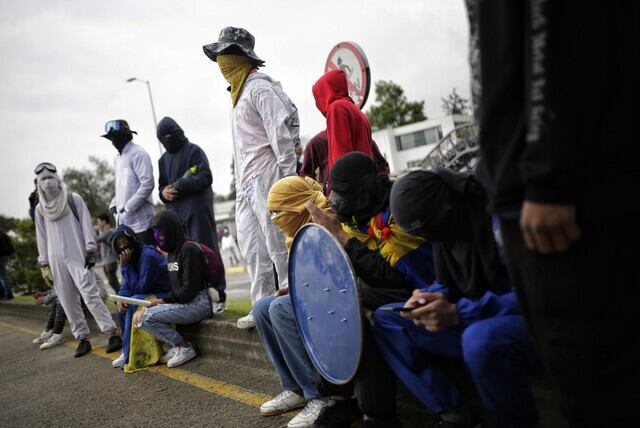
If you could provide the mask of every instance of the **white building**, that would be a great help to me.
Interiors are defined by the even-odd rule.
[[[455,128],[473,122],[473,117],[464,115],[451,115],[433,118],[403,126],[374,131],[372,136],[389,164],[391,174],[397,174],[410,168],[419,166],[426,156],[442,138]]]

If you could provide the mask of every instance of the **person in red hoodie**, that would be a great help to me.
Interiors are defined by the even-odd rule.
[[[317,107],[326,118],[328,141],[328,156],[327,171],[330,171],[337,159],[347,153],[355,151],[363,152],[370,157],[373,157],[372,147],[373,143],[370,124],[366,116],[353,102],[349,95],[346,75],[340,70],[333,70],[326,73],[313,85],[312,90]],[[326,177],[326,182],[329,183],[329,177]]]

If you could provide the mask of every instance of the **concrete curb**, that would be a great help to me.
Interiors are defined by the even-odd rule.
[[[236,319],[219,316],[214,317],[195,324],[179,326],[178,330],[188,340],[196,344],[200,356],[211,356],[228,358],[239,364],[249,367],[257,367],[271,370],[272,367],[263,349],[256,329],[241,330],[236,327]],[[48,316],[48,308],[31,303],[10,301],[0,303],[0,315],[4,315],[46,323]],[[88,313],[87,318],[91,331],[95,333],[100,332],[94,319]]]

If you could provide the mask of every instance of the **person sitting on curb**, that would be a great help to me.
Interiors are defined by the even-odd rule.
[[[278,290],[272,295],[263,297],[255,303],[253,310],[257,328],[262,344],[278,375],[283,391],[275,397],[261,405],[260,412],[262,416],[272,416],[305,406],[303,410],[288,423],[288,428],[307,427],[316,419],[322,408],[329,404],[328,398],[322,396],[316,377],[316,372],[305,351],[297,329],[290,298],[288,294],[289,288],[285,287]],[[329,203],[323,194],[321,185],[313,179],[291,176],[279,180],[270,189],[267,200],[267,207],[271,214],[271,221],[284,233],[286,248],[290,249],[293,237],[299,228],[312,220],[304,206],[305,202],[311,200],[323,209],[328,209]],[[292,355],[294,359],[286,360],[287,355]]]
[[[167,259],[153,246],[144,244],[132,229],[127,226],[121,225],[113,232],[112,246],[120,261],[122,278],[122,283],[117,295],[144,300],[151,294],[158,298],[162,298],[171,288],[167,268]],[[129,360],[130,341],[133,315],[137,309],[137,305],[117,302],[117,310],[124,341],[121,355],[112,362],[113,367],[122,368]],[[160,359],[165,364],[167,361]]]
[[[44,162],[37,165],[35,169],[39,195],[39,201],[35,211],[36,234],[40,265],[43,277],[53,279],[54,288],[69,320],[73,335],[79,343],[74,357],[81,357],[91,351],[91,345],[87,338],[90,332],[80,304],[83,300],[95,319],[101,331],[109,336],[109,342],[105,352],[110,353],[121,349],[122,343],[116,326],[101,296],[101,288],[97,283],[94,271],[96,246],[89,211],[82,197],[76,193],[68,192],[57,173],[57,169],[52,163]]]
[[[185,341],[182,337],[171,325],[191,324],[212,317],[212,304],[208,291],[209,285],[207,281],[207,261],[200,244],[185,239],[183,229],[176,214],[167,210],[156,215],[152,222],[152,233],[158,247],[168,253],[168,267],[171,290],[161,299],[151,299],[151,305],[146,311],[142,319],[141,327],[159,340],[171,346],[164,358],[167,362],[167,367],[176,367],[185,363],[196,357],[197,353],[192,344]]]
[[[388,197],[391,184],[388,177],[377,175],[375,162],[363,153],[352,152],[338,160],[332,170],[331,181],[335,203],[330,204],[339,216],[322,209],[328,206],[320,185],[309,178],[288,178],[280,181],[271,188],[268,206],[272,213],[272,221],[281,228],[290,241],[297,230],[311,220],[324,226],[339,239],[343,245],[357,274],[363,282],[360,294],[363,308],[372,310],[401,296],[409,297],[416,286],[427,286],[433,279],[433,267],[430,248],[424,240],[407,234],[399,229],[389,214]],[[335,403],[322,398],[317,380],[318,375],[307,355],[297,327],[290,298],[286,296],[269,296],[258,301],[255,306],[257,328],[264,346],[281,379],[283,392],[260,407],[264,416],[279,414],[304,405],[305,399],[309,401],[304,411],[290,422],[290,428],[314,423],[319,426],[332,426],[336,423],[349,424],[357,417],[362,417],[367,427],[384,426],[399,426],[395,413],[395,377],[375,348],[368,326],[364,325],[364,351],[366,355],[356,377],[355,388],[359,403],[365,416],[361,416],[354,401],[346,399],[352,395],[344,390],[333,396]],[[340,224],[339,217],[345,222],[353,223],[352,227]],[[284,295],[289,289],[284,289],[278,293]]]
[[[410,312],[401,313],[380,308],[374,312],[374,338],[388,363],[411,392],[430,410],[446,415],[459,408],[462,404],[456,388],[442,370],[443,359],[464,362],[484,404],[502,427],[537,427],[537,413],[531,392],[529,376],[538,369],[538,361],[504,264],[501,259],[491,217],[486,211],[486,193],[474,176],[449,170],[416,171],[398,179],[391,192],[391,210],[400,225],[411,233],[429,240],[433,244],[437,281],[431,286],[414,292],[411,299],[393,306],[413,308]],[[450,427],[469,427],[475,425],[474,420],[447,420]]]

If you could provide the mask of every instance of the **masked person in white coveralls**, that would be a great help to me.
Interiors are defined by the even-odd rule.
[[[46,162],[38,165],[35,169],[39,202],[35,210],[35,218],[38,250],[39,254],[38,260],[44,277],[52,280],[59,300],[70,323],[73,336],[79,343],[74,357],[80,357],[91,351],[91,345],[87,338],[90,332],[81,305],[83,299],[103,334],[110,335],[106,352],[110,353],[121,349],[123,343],[117,332],[117,328],[101,296],[94,272],[96,244],[94,238],[91,215],[81,196],[76,193],[68,192],[57,173],[56,166]]]
[[[219,66],[222,74],[229,84],[233,108],[231,118],[234,153],[236,196],[236,220],[240,250],[246,262],[251,284],[251,299],[253,303],[275,291],[274,265],[281,288],[287,288],[287,252],[283,235],[271,221],[266,202],[270,187],[281,178],[296,174],[296,158],[293,147],[299,140],[299,122],[297,108],[283,91],[281,85],[268,76],[256,70],[265,63],[253,51],[255,39],[246,29],[227,27],[221,31],[218,41],[203,47],[205,54]],[[238,320],[238,328],[250,328],[256,326],[252,314]]]
[[[131,130],[125,120],[119,119],[108,121],[105,125],[105,134],[101,136],[110,140],[118,152],[114,160],[115,180],[115,196],[111,202],[109,208],[116,219],[117,225],[125,225],[130,227],[144,244],[154,245],[153,237],[148,230],[151,221],[155,214],[152,196],[154,186],[153,169],[150,156],[143,148],[132,141],[132,134],[137,133]]]

